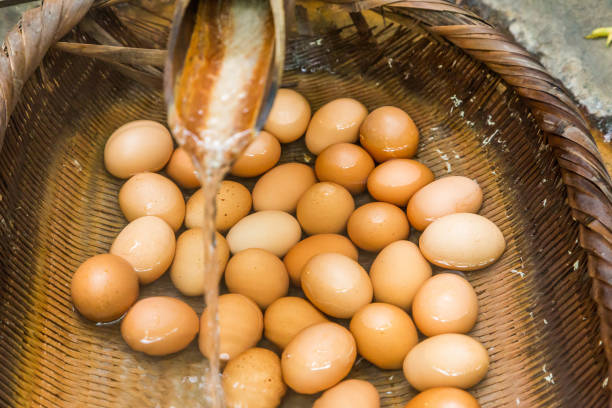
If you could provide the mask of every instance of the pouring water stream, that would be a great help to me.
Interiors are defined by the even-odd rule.
[[[209,312],[206,326],[208,343],[205,347],[209,357],[208,386],[206,398],[209,406],[219,408],[224,406],[219,371],[219,328],[217,316],[218,285],[220,277],[216,272],[215,247],[215,200],[219,185],[236,156],[250,143],[265,121],[282,74],[284,60],[285,26],[283,0],[260,1],[256,0],[178,0],[170,36],[168,57],[164,77],[164,89],[168,112],[168,122],[175,139],[192,157],[198,172],[204,195],[204,297]]]

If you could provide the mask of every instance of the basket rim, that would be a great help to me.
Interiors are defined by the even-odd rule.
[[[560,168],[573,218],[579,223],[579,243],[588,253],[588,268],[592,284],[592,295],[597,304],[600,321],[600,333],[608,362],[612,362],[612,309],[607,305],[612,305],[612,276],[607,272],[612,264],[612,182],[591,133],[592,126],[582,113],[564,86],[547,72],[537,59],[511,38],[474,13],[447,0],[323,0],[332,7],[347,11],[356,19],[364,9],[379,12],[389,9],[418,21],[424,28],[458,48],[475,60],[484,64],[516,92],[532,113],[536,123],[544,132]],[[11,114],[17,104],[24,83],[36,71],[47,51],[85,17],[90,8],[110,5],[125,0],[45,0],[41,6],[26,11],[17,25],[6,35],[0,55],[0,151]],[[160,50],[154,50],[155,57],[161,60]],[[612,374],[612,365],[608,364],[608,373]],[[612,382],[607,386],[612,391]]]

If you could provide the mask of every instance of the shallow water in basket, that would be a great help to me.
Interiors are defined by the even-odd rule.
[[[343,59],[335,60],[335,53],[321,53],[321,60],[336,73],[318,72],[316,62],[304,70],[299,59],[321,45],[306,43],[290,63],[283,83],[305,94],[314,110],[335,97],[355,97],[371,109],[388,104],[399,106],[412,115],[422,134],[418,157],[439,177],[450,173],[476,178],[485,192],[482,212],[502,229],[508,248],[499,262],[486,269],[466,275],[477,291],[480,309],[479,321],[471,333],[488,348],[492,366],[485,380],[471,391],[484,407],[601,407],[605,405],[605,362],[598,336],[596,310],[589,296],[585,254],[577,245],[577,231],[565,203],[565,192],[551,151],[543,146],[543,136],[536,130],[525,108],[505,86],[468,58],[437,43],[416,30],[406,32],[385,55],[372,55],[357,46],[342,50]],[[70,304],[69,285],[74,270],[88,257],[106,251],[125,223],[116,201],[121,182],[104,171],[102,156],[105,140],[116,127],[133,119],[165,120],[161,92],[148,90],[89,60],[65,57],[53,52],[46,62],[46,71],[54,81],[45,92],[30,82],[12,120],[0,158],[0,225],[2,229],[0,289],[2,293],[0,355],[0,406],[91,407],[195,407],[201,404],[206,365],[195,343],[175,355],[155,359],[132,351],[121,340],[118,326],[97,327],[79,317]],[[359,358],[349,377],[369,379],[380,390],[382,407],[402,406],[414,393],[399,371],[381,371]],[[181,297],[166,275],[141,291],[141,296],[166,295],[182,298],[201,314],[203,299]],[[299,141],[283,148],[282,162],[295,160],[313,165],[314,159]],[[314,398],[288,393],[283,407],[309,407]],[[362,253],[359,261],[368,269],[373,256]],[[358,206],[368,200],[367,194],[357,198]],[[245,181],[251,189],[254,180]]]

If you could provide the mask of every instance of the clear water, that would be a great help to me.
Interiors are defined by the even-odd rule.
[[[266,82],[271,62],[274,37],[272,18],[267,2],[244,0],[220,2],[201,1],[183,70],[175,85],[174,104],[169,107],[168,121],[175,138],[191,155],[198,171],[204,194],[204,269],[205,277],[204,298],[209,311],[205,329],[208,334],[206,348],[209,359],[205,400],[208,406],[215,408],[224,408],[220,371],[219,350],[218,291],[220,276],[216,272],[215,237],[216,196],[219,186],[232,162],[253,138],[255,124],[264,95]]]

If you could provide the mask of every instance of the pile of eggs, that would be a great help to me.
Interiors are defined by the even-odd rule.
[[[225,364],[223,382],[228,406],[278,407],[288,387],[301,394],[321,394],[314,407],[380,407],[377,389],[363,380],[346,379],[358,355],[383,370],[402,369],[409,384],[420,392],[405,408],[479,407],[477,400],[465,391],[485,378],[489,364],[488,352],[478,340],[468,335],[478,319],[477,294],[461,272],[482,269],[499,259],[506,245],[499,227],[478,213],[483,201],[482,188],[472,179],[457,175],[436,179],[428,167],[411,158],[416,154],[420,133],[409,115],[399,108],[384,105],[369,113],[363,104],[351,98],[334,99],[312,114],[308,101],[294,90],[280,89],[264,129],[235,162],[230,172],[237,179],[259,177],[251,191],[238,181],[224,180],[217,195],[216,240],[217,273],[229,292],[219,296],[220,358]],[[190,192],[199,186],[192,161],[181,148],[174,149],[171,135],[162,124],[145,120],[128,123],[115,131],[108,140],[104,152],[105,167],[114,176],[125,179],[117,200],[128,223],[115,239],[108,254],[97,255],[84,262],[72,276],[72,301],[83,317],[96,322],[111,322],[121,318],[121,335],[131,349],[157,357],[181,351],[198,336],[200,351],[208,358],[205,309],[200,318],[192,308],[177,297],[150,297],[138,300],[140,285],[150,285],[167,271],[176,289],[184,296],[202,296],[204,283],[203,242],[203,192],[197,189],[185,203],[181,188]],[[278,165],[282,144],[294,142],[305,134],[305,147],[317,157],[313,165],[295,162]],[[376,256],[368,272],[358,262],[360,253]],[[407,239],[411,228],[422,231],[417,245]],[[365,190],[374,199],[356,208],[355,195],[363,199]],[[263,336],[276,347],[272,350],[257,346]],[[302,289],[298,296],[287,296],[291,285]],[[448,270],[432,276],[432,264]],[[156,173],[164,168],[166,176]]]

